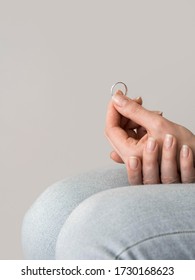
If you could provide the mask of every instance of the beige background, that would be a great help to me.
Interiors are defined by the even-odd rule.
[[[129,95],[133,97],[142,96],[146,107],[163,111],[165,116],[195,131],[194,113],[195,91],[195,1],[183,0],[144,0],[140,1],[122,0],[81,0],[54,0],[17,0],[0,0],[0,166],[0,235],[0,259],[15,259],[22,258],[20,243],[20,232],[21,222],[25,212],[34,200],[46,187],[59,180],[87,170],[112,164],[109,158],[110,148],[103,133],[106,109],[110,96],[110,86],[121,79],[129,86]]]

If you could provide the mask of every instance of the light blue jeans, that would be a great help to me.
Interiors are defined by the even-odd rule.
[[[195,259],[195,184],[150,185],[134,186],[129,186],[124,166],[109,169],[93,171],[71,178],[56,183],[50,187],[38,198],[25,215],[22,228],[22,244],[25,259],[101,259],[121,259],[125,260],[140,259]]]

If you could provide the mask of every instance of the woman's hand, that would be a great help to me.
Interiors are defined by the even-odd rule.
[[[149,137],[144,148],[142,162],[139,157],[130,157],[128,168],[128,180],[131,185],[148,184],[157,184],[161,183],[165,184],[178,183],[190,183],[195,182],[195,171],[193,163],[193,154],[191,149],[187,145],[183,145],[181,149],[179,158],[180,164],[180,171],[178,171],[177,164],[177,157],[176,159],[177,151],[177,141],[175,137],[169,134],[165,136],[162,148],[162,152],[161,161],[159,165],[159,154],[158,144],[154,138]]]
[[[159,150],[159,154],[161,154],[162,145],[166,134],[170,134],[174,136],[177,140],[177,154],[178,156],[182,146],[186,144],[192,148],[193,154],[195,154],[195,138],[193,134],[187,129],[180,125],[174,123],[155,113],[145,109],[141,105],[130,99],[122,94],[123,93],[119,91],[113,96],[113,100],[109,103],[106,121],[106,127],[105,132],[108,139],[116,152],[122,161],[126,164],[127,170],[130,163],[130,157],[136,157],[141,160],[147,140],[150,137],[154,138],[158,144]],[[136,135],[130,135],[134,129],[134,128],[145,127],[146,133],[140,138]],[[124,123],[128,123],[130,133],[121,125],[122,121]],[[180,166],[179,155],[177,161],[178,167]]]

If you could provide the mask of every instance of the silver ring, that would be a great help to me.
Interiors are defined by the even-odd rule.
[[[114,84],[111,88],[111,95],[115,94],[114,93],[114,89],[116,85],[121,84],[124,86],[125,90],[126,91],[122,94],[127,95],[128,89],[125,83],[121,82],[118,82]]]

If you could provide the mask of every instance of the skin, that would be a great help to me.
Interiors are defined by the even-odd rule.
[[[160,166],[158,160],[158,143],[152,138],[153,145],[150,144],[150,138],[149,140],[144,148],[142,162],[138,157],[134,157],[133,156],[133,160],[137,159],[137,163],[136,167],[130,165],[128,168],[128,177],[130,185],[147,184],[157,184],[161,183],[165,184],[178,183],[191,183],[195,182],[195,171],[193,161],[193,153],[191,149],[186,145],[183,146],[180,152],[180,170],[178,172],[176,155],[177,151],[177,142],[176,137],[172,136],[172,145],[168,146],[165,140],[163,143],[161,161]],[[168,137],[171,137],[169,134]]]
[[[119,90],[113,97],[108,106],[106,121],[105,133],[114,150],[111,154],[111,158],[118,163],[125,163],[130,184],[143,184],[172,183],[180,182],[185,183],[195,182],[194,160],[193,156],[195,153],[195,137],[191,131],[180,125],[174,123],[164,118],[161,114],[144,109],[141,100],[132,100],[125,96]]]

